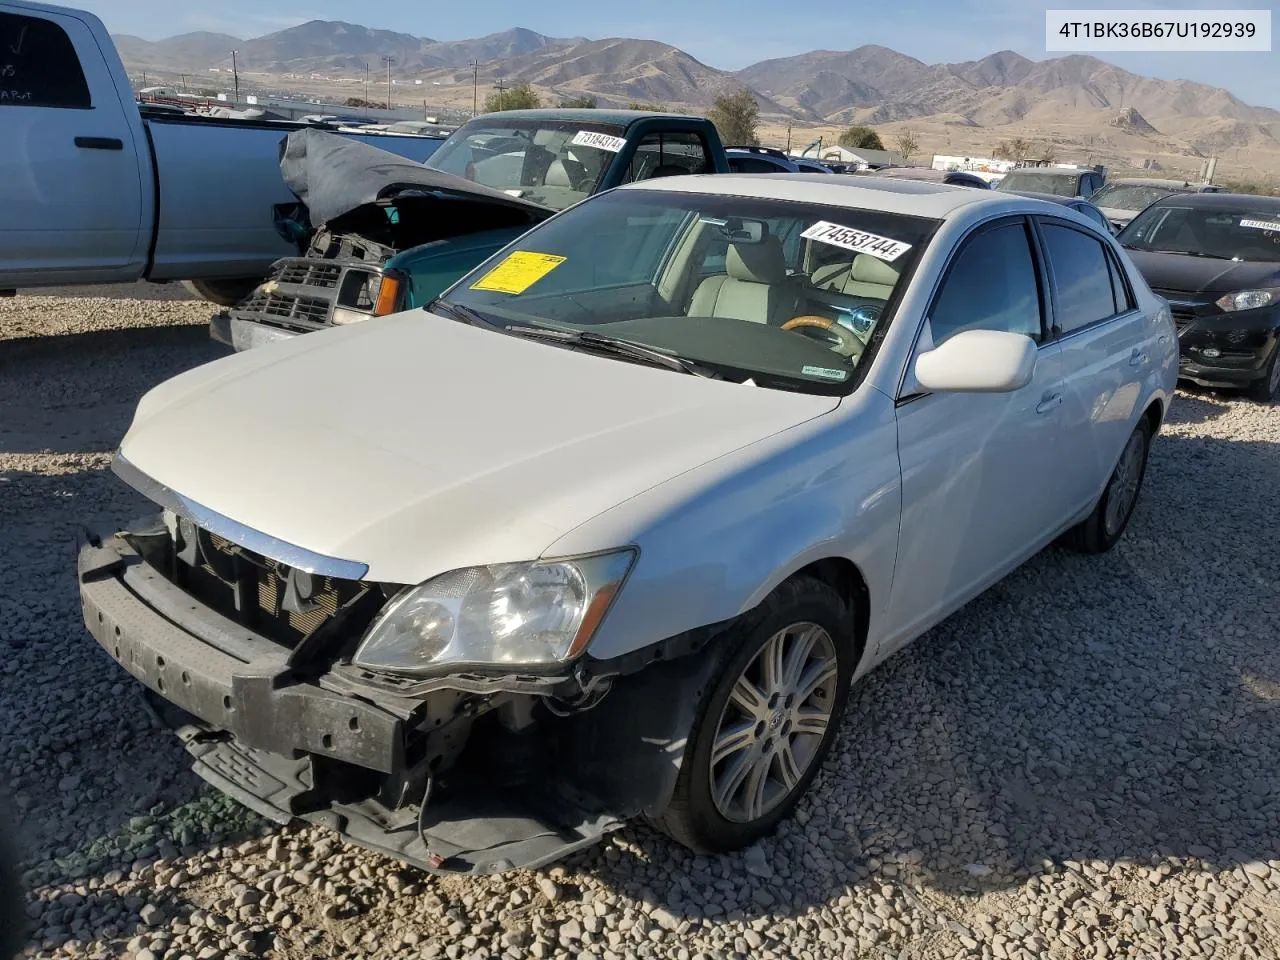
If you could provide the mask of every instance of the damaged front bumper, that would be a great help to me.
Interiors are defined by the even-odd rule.
[[[146,544],[131,534],[87,538],[79,552],[78,569],[85,624],[98,643],[145,687],[152,712],[180,736],[200,777],[267,818],[284,824],[297,817],[333,829],[354,842],[433,872],[483,874],[542,865],[595,842],[636,814],[659,812],[670,796],[682,756],[680,748],[708,679],[709,657],[685,655],[600,681],[588,709],[571,705],[584,692],[580,676],[489,677],[468,675],[398,686],[392,678],[375,678],[339,657],[308,663],[306,639],[292,648],[201,603],[148,558]]]

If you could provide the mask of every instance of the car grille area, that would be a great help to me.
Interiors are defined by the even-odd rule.
[[[167,567],[168,576],[191,596],[219,614],[291,649],[325,625],[339,610],[370,588],[361,582],[310,574],[256,553],[184,521],[172,535],[166,557],[151,560],[158,567]]]
[[[340,262],[312,256],[284,258],[274,264],[266,280],[247,298],[228,311],[232,318],[296,332],[308,332],[325,328],[333,323],[335,309],[339,308],[349,313],[372,315],[382,277],[378,263],[352,259]]]

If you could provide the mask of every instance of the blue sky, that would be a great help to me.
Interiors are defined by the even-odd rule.
[[[111,30],[155,39],[192,30],[212,30],[249,38],[313,19],[339,19],[443,40],[468,38],[520,25],[551,36],[632,37],[655,39],[676,45],[713,67],[736,69],[757,61],[820,49],[848,49],[875,42],[931,63],[969,60],[1009,48],[1034,59],[1044,59],[1044,7],[1013,0],[894,0],[890,3],[807,3],[797,6],[772,0],[655,0],[627,6],[583,1],[551,4],[493,0],[480,4],[391,0],[354,6],[349,0],[279,0],[269,3],[229,0],[196,6],[159,0],[67,0],[97,12]],[[1280,52],[1263,53],[1109,54],[1102,58],[1137,73],[1171,79],[1184,78],[1225,87],[1247,102],[1280,108]],[[1157,9],[1266,8],[1267,4],[1155,3],[1127,0],[1115,9]],[[1102,8],[1106,4],[1059,2],[1052,3],[1053,9]]]

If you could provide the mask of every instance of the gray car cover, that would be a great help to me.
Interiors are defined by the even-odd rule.
[[[407,191],[440,192],[530,212],[542,220],[555,211],[541,205],[415,162],[349,137],[316,129],[304,129],[290,132],[282,144],[280,166],[286,185],[307,208],[312,227],[316,228],[358,208]]]

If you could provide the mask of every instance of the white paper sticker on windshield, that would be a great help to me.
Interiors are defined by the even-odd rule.
[[[844,380],[849,376],[848,371],[836,368],[826,368],[806,365],[802,367],[802,374],[808,376],[818,377],[831,380]]]
[[[1249,219],[1242,219],[1239,223],[1240,227],[1244,228],[1268,231],[1280,231],[1280,222]]]
[[[807,229],[800,235],[804,238],[814,240],[860,253],[864,253],[889,262],[895,260],[910,249],[912,245],[838,224],[820,220]]]
[[[577,133],[571,140],[571,144],[590,147],[616,153],[620,151],[627,143],[626,139],[598,132],[583,130]]]

